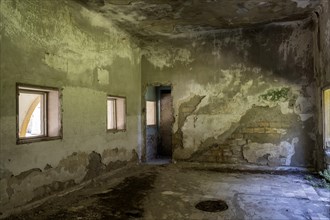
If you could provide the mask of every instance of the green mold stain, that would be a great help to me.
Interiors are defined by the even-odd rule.
[[[288,94],[290,89],[288,88],[282,88],[280,89],[272,89],[268,90],[265,94],[260,95],[259,98],[266,101],[274,101],[272,102],[281,101],[287,101],[289,99]]]

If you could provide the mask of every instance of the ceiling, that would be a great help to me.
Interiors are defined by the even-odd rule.
[[[108,18],[118,26],[135,37],[142,38],[169,37],[181,36],[186,34],[198,32],[212,31],[222,29],[246,27],[253,25],[265,24],[273,22],[300,20],[308,17],[319,4],[319,0],[166,0],[76,0],[88,8],[98,12]]]

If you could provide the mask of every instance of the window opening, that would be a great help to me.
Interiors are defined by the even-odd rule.
[[[19,95],[19,100],[20,110],[19,114],[20,116],[19,137],[21,138],[28,137],[43,136],[47,135],[45,130],[46,126],[46,120],[44,120],[46,113],[45,105],[46,99],[47,94],[43,92],[20,90]]]
[[[21,143],[44,140],[57,137],[61,137],[61,118],[60,111],[59,90],[51,88],[42,88],[31,86],[22,86],[18,85],[17,89],[18,93],[17,109],[17,142]]]
[[[125,130],[126,128],[126,98],[122,97],[120,97],[108,96],[107,101],[107,129],[116,131],[117,130]]]
[[[147,125],[156,125],[156,101],[146,101],[146,106],[147,112],[146,110]]]

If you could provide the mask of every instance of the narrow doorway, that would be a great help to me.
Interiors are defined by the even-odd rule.
[[[171,87],[167,86],[148,86],[145,96],[146,102],[146,162],[159,164],[170,163],[172,158],[172,128],[174,120],[173,113],[173,102],[171,94]]]

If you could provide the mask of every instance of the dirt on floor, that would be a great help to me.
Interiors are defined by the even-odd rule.
[[[147,165],[140,165],[127,168],[123,168],[116,173],[107,173],[67,192],[62,193],[46,199],[33,208],[29,208],[22,212],[14,214],[6,218],[10,220],[17,219],[21,220],[34,219],[38,220],[105,219],[123,220],[131,219],[158,220],[162,219],[169,220],[198,220],[202,219],[215,220],[261,219],[270,220],[304,220],[308,219],[323,220],[330,220],[330,190],[317,187],[314,183],[316,179],[299,172],[239,171],[201,167],[197,168],[188,168],[180,167],[177,163],[163,166]],[[198,205],[206,202],[206,208],[201,210]],[[224,202],[225,206],[216,205],[213,201]],[[216,212],[212,211],[215,207]]]
[[[106,188],[106,184],[102,183],[102,186],[94,182],[83,188],[86,190],[80,190],[69,194],[63,197],[56,199],[52,199],[46,202],[37,208],[14,215],[8,217],[7,220],[44,219],[52,220],[67,219],[109,219],[120,220],[143,217],[144,210],[142,201],[147,194],[149,190],[153,188],[153,184],[157,176],[157,172],[149,172],[136,176],[130,176],[125,178],[118,184],[112,187]]]

